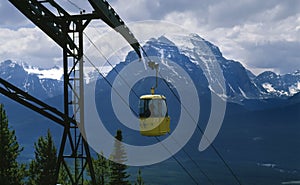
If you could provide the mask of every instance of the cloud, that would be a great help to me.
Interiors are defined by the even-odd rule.
[[[137,3],[131,2],[127,4],[121,0],[116,0],[111,2],[121,11],[120,15],[126,15],[128,19],[133,20],[152,19],[163,20],[175,23],[197,33],[203,37],[219,46],[225,57],[240,61],[248,67],[253,69],[260,68],[273,68],[273,70],[281,73],[290,72],[300,68],[299,62],[300,58],[297,54],[297,43],[300,43],[300,1],[294,0],[287,1],[275,0],[269,1],[251,0],[237,1],[233,0],[211,1],[188,1],[178,0],[150,1],[142,0]],[[274,60],[270,60],[269,57],[274,57]]]
[[[283,1],[281,0],[264,1],[258,0],[245,0],[241,1],[229,0],[209,1],[209,0],[198,1],[172,0],[162,0],[164,1],[155,0],[151,1],[143,0],[136,1],[132,0],[122,1],[124,0],[114,0],[110,1],[112,5],[122,17],[126,17],[127,20],[134,21],[139,21],[149,19],[160,20],[175,13],[189,12],[193,12],[191,16],[201,22],[206,23],[201,26],[208,26],[212,28],[221,27],[231,27],[238,25],[245,24],[249,22],[274,21],[286,18],[300,11],[300,1],[296,0]],[[180,23],[179,21],[174,23]]]
[[[209,6],[208,23],[212,28],[219,27],[233,27],[237,25],[241,25],[256,22],[263,22],[267,20],[272,20],[286,17],[282,16],[278,16],[279,13],[283,14],[289,12],[289,9],[281,8],[287,6],[284,1],[270,1],[250,0],[238,1],[230,0],[225,1],[219,1],[219,3],[213,4]],[[281,12],[278,10],[282,10]]]
[[[41,31],[36,27],[32,28],[20,28],[16,30],[12,30],[7,28],[0,28],[0,60],[3,61],[7,59],[12,59],[21,62],[27,62],[33,65],[44,67],[51,67],[57,64],[57,60],[61,55],[62,52],[56,44]]]
[[[141,0],[137,1],[131,0],[110,0],[109,2],[119,15],[127,22],[131,22],[149,20],[161,20],[171,22],[184,27],[192,32],[196,32],[201,36],[219,46],[225,57],[239,61],[248,67],[253,68],[271,68],[282,73],[287,72],[291,72],[300,68],[298,64],[300,59],[299,55],[296,54],[299,47],[300,39],[300,0],[274,0],[270,1],[252,0],[234,1],[236,0],[219,0],[213,1],[209,0],[197,1],[173,0]],[[12,48],[9,43],[22,43],[26,46],[17,46],[19,50],[15,55],[22,56],[28,56],[32,59],[42,60],[51,55],[49,60],[52,61],[62,56],[59,48],[52,42],[51,47],[57,48],[50,53],[44,52],[48,49],[40,44],[49,45],[49,38],[42,36],[42,41],[28,36],[24,36],[24,31],[18,28],[33,28],[33,24],[29,21],[7,1],[0,2],[0,16],[5,18],[0,20],[1,29],[0,38],[1,42],[5,36],[5,45],[1,46],[0,57],[6,56],[9,57],[14,55],[8,48]],[[87,1],[75,0],[58,0],[56,1],[69,11],[73,13],[79,13],[77,6],[90,12],[92,10]],[[7,35],[2,34],[14,30],[14,36],[9,39]],[[38,27],[35,31],[31,30],[33,35],[43,35],[41,32],[37,33]],[[34,49],[28,51],[29,43],[36,45]],[[272,56],[275,60],[267,60]],[[283,58],[288,65],[284,65]],[[37,49],[41,49],[40,53]],[[10,30],[3,30],[7,28]]]
[[[293,72],[297,69],[300,69],[300,54],[299,50],[300,46],[300,42],[275,41],[273,42],[267,42],[255,44],[249,42],[244,44],[245,50],[250,52],[244,52],[245,57],[247,60],[248,65],[254,66],[258,68],[273,68],[275,72],[282,73],[289,73]]]
[[[292,72],[300,68],[300,57],[298,54],[300,39],[300,31],[299,27],[300,23],[300,13],[299,13],[274,22],[254,22],[235,26],[228,28],[220,27],[212,30],[205,36],[210,40],[220,47],[226,57],[240,61],[250,68],[273,68],[274,71],[282,73]],[[270,57],[275,58],[271,61]]]

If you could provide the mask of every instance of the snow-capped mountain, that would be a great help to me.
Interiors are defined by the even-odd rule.
[[[56,67],[49,69],[41,69],[29,66],[25,64],[19,64],[10,60],[5,61],[0,63],[0,77],[32,95],[33,95],[41,99],[44,99],[56,96],[62,94],[63,87],[63,83],[58,77],[60,70],[58,67]]]
[[[223,79],[219,77],[216,79],[216,71],[218,65],[221,67],[220,72],[222,72],[224,77],[226,89],[227,93],[223,96],[228,100],[238,100],[246,98],[256,98],[261,97],[261,92],[257,85],[251,79],[248,74],[252,73],[243,67],[241,63],[232,60],[228,60],[224,58],[221,52],[218,47],[200,37],[199,35],[195,34],[189,34],[191,35],[179,36],[170,36],[170,40],[172,40],[179,49],[180,52],[188,57],[190,61],[200,66],[204,72],[207,79],[209,83],[216,84],[216,83],[221,84],[222,82],[216,80]]]
[[[264,74],[256,76],[248,70],[239,62],[224,58],[218,47],[200,37],[198,34],[182,35],[167,35],[167,34],[156,39],[154,38],[150,39],[143,47],[149,56],[153,56],[165,58],[174,61],[187,71],[194,81],[200,93],[204,92],[208,89],[227,101],[232,102],[240,103],[244,100],[258,100],[272,98],[283,98],[291,96],[300,91],[299,83],[300,79],[297,74],[289,74],[281,76],[279,81],[265,82],[262,77]],[[134,61],[137,57],[134,52],[130,52],[125,61],[125,64]],[[160,70],[170,67],[164,64],[160,66]],[[170,74],[169,78],[175,78],[174,74]],[[269,89],[273,87],[276,90]],[[219,87],[219,92],[215,91],[218,89]],[[121,66],[119,70],[123,69]]]
[[[265,72],[257,76],[253,74],[240,63],[236,61],[225,59],[218,47],[200,37],[198,34],[180,35],[170,35],[166,34],[158,38],[150,38],[143,47],[149,56],[155,56],[162,59],[161,63],[160,70],[165,70],[171,67],[168,62],[164,61],[164,58],[174,61],[182,67],[190,75],[198,89],[199,93],[205,94],[211,91],[227,101],[239,103],[246,99],[256,99],[283,98],[292,96],[300,91],[300,70],[292,74],[280,75],[270,72]],[[20,88],[38,97],[43,98],[51,97],[62,94],[63,85],[62,81],[63,69],[57,66],[48,69],[44,69],[24,64],[20,64],[8,60],[0,63],[0,77],[14,84]],[[130,51],[124,61],[115,66],[119,71],[127,64],[137,59],[137,55],[132,51]],[[99,72],[92,69],[87,72],[84,80],[88,83],[91,80],[96,80],[99,76]],[[104,69],[104,76],[109,75],[107,76],[114,80],[110,66]],[[173,74],[168,75],[168,81],[172,83],[172,78],[180,78],[174,67]]]
[[[238,102],[244,99],[265,99],[277,97],[283,98],[292,96],[300,91],[300,70],[292,74],[279,75],[272,72],[265,72],[257,76],[256,76],[248,70],[240,63],[236,61],[224,58],[219,48],[196,34],[184,35],[169,35],[167,34],[159,38],[150,40],[146,45],[145,48],[150,45],[155,46],[157,50],[162,50],[166,53],[170,51],[170,46],[173,46],[177,48],[180,54],[187,56],[190,61],[183,65],[190,66],[189,62],[195,64],[201,68],[201,70],[197,72],[201,73],[202,70],[208,82],[208,86],[211,91],[215,90],[210,86],[213,84],[221,84],[220,77],[216,73],[217,65],[220,66],[225,81],[226,91],[226,95],[215,93],[224,98],[225,97],[227,101],[231,101]],[[173,54],[168,55],[169,59],[174,55],[175,49],[172,49]],[[198,70],[195,68],[193,69],[189,69],[186,71]],[[176,57],[172,58],[176,61]]]
[[[264,72],[256,77],[239,62],[224,58],[218,47],[201,38],[195,34],[182,36],[166,35],[159,38],[150,39],[143,47],[149,56],[156,56],[161,59],[160,71],[167,70],[172,71],[166,80],[170,82],[176,78],[184,80],[176,67],[166,60],[164,58],[175,62],[188,73],[195,84],[201,99],[201,112],[198,123],[200,128],[205,127],[211,112],[209,98],[211,91],[228,101],[224,122],[215,142],[215,145],[237,172],[245,174],[242,181],[248,184],[255,184],[258,180],[264,184],[278,184],[290,180],[299,179],[300,172],[298,168],[300,163],[299,156],[300,151],[298,145],[299,137],[299,122],[300,92],[300,70],[292,74],[280,75],[270,72]],[[8,60],[0,63],[0,77],[29,93],[41,99],[52,97],[49,102],[55,107],[62,107],[62,97],[57,95],[62,95],[63,84],[61,80],[62,70],[58,67],[44,69],[14,62]],[[50,128],[57,143],[60,143],[61,133],[61,128],[51,121],[20,105],[0,95],[0,103],[4,103],[11,124],[16,131],[20,145],[25,147],[21,157],[24,162],[30,161],[34,157],[33,142]],[[101,78],[97,82],[102,89],[96,94],[96,101],[101,118],[107,128],[113,135],[118,128],[124,132],[124,140],[130,144],[136,144],[140,146],[152,144],[153,138],[141,137],[138,131],[134,131],[123,125],[114,114],[109,92],[112,90],[105,80]],[[228,176],[228,172],[219,167],[220,161],[211,149],[201,153],[198,152],[199,140],[202,135],[199,131],[195,130],[194,134],[185,146],[184,151],[188,151],[192,159],[203,166],[205,171],[210,174],[216,184],[224,184],[224,178]],[[180,114],[180,103],[176,102],[173,94],[166,91],[167,86],[160,82],[157,92],[166,95],[168,101],[169,114],[171,118],[171,132],[175,131]],[[136,53],[132,51],[127,56],[124,62],[117,64],[114,70],[108,72],[109,68],[100,69],[111,83],[116,77],[116,71],[120,71],[130,63],[137,59]],[[155,169],[175,174],[181,170],[177,163],[173,159],[169,161],[151,166],[151,174]],[[180,152],[174,156],[181,161],[191,172],[199,170],[184,154]],[[138,95],[142,92],[148,91],[152,84],[140,82],[132,88]],[[86,77],[86,82],[99,78],[99,73],[90,69]],[[138,109],[138,97],[132,95],[130,103],[133,110]],[[219,66],[224,77],[224,83],[215,69]],[[225,179],[228,184],[234,184],[231,177]],[[251,178],[259,173],[263,175],[257,179]],[[262,102],[269,105],[261,107]],[[144,176],[154,180],[155,177]],[[202,184],[210,184],[203,180]],[[146,174],[148,169],[144,167]],[[168,178],[165,184],[169,183]],[[177,178],[182,179],[182,175]]]
[[[279,75],[275,73],[270,71],[266,71],[257,76],[254,80],[255,84],[260,84],[266,91],[269,95],[273,95],[279,97],[293,96],[294,95],[300,92],[300,71],[297,71],[291,74]]]

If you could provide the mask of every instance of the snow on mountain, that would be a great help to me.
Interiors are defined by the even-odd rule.
[[[184,54],[191,59],[191,61],[197,64],[199,64],[200,61],[197,60],[198,57],[194,54],[197,54],[202,57],[206,58],[210,57],[216,59],[220,57],[222,57],[222,53],[220,51],[218,47],[207,41],[196,34],[191,34],[185,35],[187,34],[177,35],[173,35],[165,34],[167,35],[163,35],[179,48],[180,52]]]
[[[53,75],[54,71],[59,71],[57,67],[52,69],[48,72],[45,70],[27,66],[24,64],[19,64],[10,60],[5,61],[0,63],[0,77],[32,95],[33,95],[41,99],[45,99],[56,96],[62,94],[63,86],[63,82],[57,79],[58,74],[54,74]],[[45,78],[50,77],[52,78]]]
[[[261,76],[256,76],[244,67],[240,62],[224,58],[218,47],[207,41],[196,34],[187,34],[177,35],[165,34],[158,38],[150,38],[143,47],[148,56],[155,56],[162,59],[162,65],[160,66],[160,70],[165,70],[165,68],[173,72],[167,78],[167,82],[172,82],[172,78],[181,78],[181,77],[176,68],[166,61],[173,61],[180,65],[185,71],[187,71],[194,81],[196,86],[199,86],[199,93],[207,93],[207,89],[213,92],[223,99],[233,102],[241,103],[244,99],[253,100],[257,100],[280,97],[281,98],[291,96],[299,91],[299,79],[295,78],[300,72],[290,75],[288,74],[281,77],[282,82],[278,81],[273,83],[260,80]],[[125,64],[137,60],[136,52],[130,51],[125,60]],[[284,88],[277,88],[277,86],[281,86],[285,83]],[[121,66],[119,70],[120,70],[125,66]]]
[[[296,93],[300,92],[300,83],[298,80],[295,84],[289,87],[289,91],[291,95],[298,94]]]
[[[46,69],[30,66],[29,66],[26,64],[22,64],[25,71],[29,74],[36,74],[39,78],[40,79],[48,79],[61,80],[63,75],[63,68],[62,68],[55,66],[52,68]]]
[[[86,84],[87,82],[87,84],[91,82],[92,81],[94,81],[103,76],[106,77],[109,72],[113,69],[111,66],[103,66],[98,68],[92,67],[84,67],[84,80]]]
[[[170,35],[166,34],[164,39],[158,39],[166,43],[171,43],[179,49],[180,53],[188,57],[190,61],[200,66],[204,73],[209,83],[209,88],[213,91],[218,88],[212,88],[210,84],[219,84],[219,87],[223,88],[222,81],[216,70],[220,69],[216,65],[220,66],[225,80],[226,90],[223,89],[215,93],[222,97],[226,97],[227,100],[239,101],[243,99],[263,99],[273,97],[288,97],[300,92],[300,70],[297,71],[291,74],[280,75],[270,72],[265,72],[258,76],[256,76],[248,70],[239,62],[225,59],[218,47],[207,41],[196,34],[182,35]]]
[[[270,95],[282,97],[287,96],[292,96],[300,92],[300,73],[299,71],[289,74],[280,75],[270,71],[266,71],[257,76],[254,80],[256,84],[261,84],[262,86]]]
[[[156,56],[162,58],[162,63],[160,70],[167,69],[174,72],[168,76],[167,82],[172,82],[172,78],[181,78],[176,69],[167,60],[174,61],[186,71],[187,71],[200,90],[200,93],[207,93],[208,89],[227,101],[240,102],[245,99],[264,99],[278,97],[280,98],[292,96],[300,92],[300,71],[290,74],[280,75],[267,71],[257,76],[253,74],[240,63],[236,61],[225,59],[218,47],[207,41],[196,34],[178,35],[166,34],[158,38],[150,38],[143,47],[149,56]],[[19,64],[9,60],[0,63],[0,77],[12,83],[26,91],[36,94],[44,98],[54,96],[62,92],[62,81],[63,69],[57,66],[48,69],[44,69],[24,64]],[[112,68],[109,66],[104,66],[98,69],[90,68],[85,68],[85,82],[87,83],[100,77],[99,71],[105,76],[109,75]],[[123,67],[128,62],[134,61],[137,56],[133,50],[126,55],[125,62],[120,61]]]
[[[200,66],[204,73],[209,83],[209,89],[221,97],[227,97],[226,92],[226,88],[224,80],[222,76],[222,72],[217,59],[223,56],[217,47],[206,41],[197,34],[183,35],[164,35],[173,42],[179,49],[180,53],[188,57],[190,61]]]
[[[161,59],[161,64],[159,67],[159,71],[167,71],[170,73],[165,76],[166,80],[171,83],[177,78],[179,82],[183,80],[183,84],[188,83],[186,79],[179,72],[179,66],[186,71],[194,82],[196,87],[203,90],[198,93],[207,93],[209,89],[208,90],[209,85],[206,78],[204,73],[200,66],[196,62],[192,62],[184,53],[182,53],[175,43],[164,35],[158,38],[150,38],[143,47],[149,57],[156,57]],[[132,52],[125,58],[125,64],[136,60],[136,54]],[[174,62],[178,65],[173,65],[172,62]]]
[[[196,34],[182,35],[170,35],[166,34],[158,39],[158,42],[165,44],[160,47],[167,49],[167,45],[176,47],[182,55],[188,57],[189,61],[195,64],[200,67],[204,74],[209,84],[208,88],[213,92],[224,99],[235,101],[239,101],[243,99],[250,99],[261,98],[265,95],[261,92],[261,88],[251,80],[256,77],[250,72],[246,69],[238,62],[230,60],[225,59],[222,54],[218,47],[207,41]]]

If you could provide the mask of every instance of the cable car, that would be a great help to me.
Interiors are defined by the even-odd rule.
[[[140,130],[140,134],[144,136],[160,136],[165,135],[165,134],[170,132],[170,118],[168,115],[168,111],[166,101],[166,97],[162,95],[154,94],[154,89],[152,89],[152,94],[144,95],[140,97],[139,104],[139,110]]]

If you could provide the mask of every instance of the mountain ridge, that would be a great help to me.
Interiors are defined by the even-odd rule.
[[[154,38],[149,39],[144,46],[148,51],[150,56],[156,52],[156,55],[163,55],[159,52],[164,51],[165,58],[171,58],[176,61],[172,55],[177,52],[177,57],[181,57],[182,60],[184,55],[190,62],[196,64],[203,70],[198,73],[203,73],[208,80],[209,81],[215,80],[212,75],[211,77],[212,61],[217,61],[222,70],[226,85],[226,95],[219,95],[225,97],[229,101],[233,101],[237,103],[245,99],[257,99],[280,98],[285,98],[290,97],[299,92],[300,92],[300,70],[295,71],[293,74],[288,74],[280,75],[270,71],[266,71],[256,76],[243,66],[240,62],[224,58],[219,48],[213,44],[196,34],[191,34],[187,35],[165,35],[156,39]],[[62,85],[62,68],[55,66],[53,68],[45,69],[34,66],[29,66],[28,64],[13,62],[11,60],[7,60],[0,63],[0,77],[11,82],[16,82],[15,85],[24,90],[39,96],[43,93],[39,92],[34,92],[38,90],[32,89],[35,86],[45,90],[43,92],[44,96],[39,98],[49,98],[57,95],[63,91],[58,87]],[[133,51],[130,51],[125,59],[125,63],[135,58]],[[89,75],[94,75],[90,78],[95,79],[95,73],[91,72]]]
[[[205,40],[193,34],[188,41],[189,45],[184,44],[182,48],[178,48],[175,42],[170,41],[167,37],[163,37],[149,40],[145,45],[145,49],[149,55],[165,58],[174,62],[187,71],[195,84],[201,100],[201,111],[198,124],[204,130],[211,110],[210,100],[212,87],[209,86],[209,82],[214,80],[216,76],[207,69],[213,68],[209,62],[213,61],[218,63],[223,71],[226,87],[226,95],[218,94],[223,100],[227,100],[226,114],[220,131],[213,144],[239,176],[243,183],[260,185],[265,184],[276,184],[300,178],[300,172],[298,168],[300,151],[298,146],[300,138],[298,132],[300,118],[298,112],[300,105],[300,93],[290,94],[277,94],[269,91],[262,85],[269,82],[276,91],[283,87],[287,90],[298,81],[298,74],[284,76],[271,73],[267,73],[253,77],[245,67],[237,61],[225,59],[217,46],[209,45],[195,49],[193,43],[205,44]],[[63,129],[49,120],[1,95],[1,103],[5,104],[9,120],[17,135],[24,150],[21,155],[22,160],[28,162],[34,157],[33,144],[39,136],[46,134],[47,129],[50,128],[58,145]],[[29,93],[37,96],[45,102],[63,110],[62,84],[54,84],[63,81],[52,79],[46,79],[39,74],[33,74],[23,69],[22,65],[9,61],[0,64],[0,77],[21,88]],[[197,128],[192,137],[182,150],[174,155],[182,164],[205,184],[210,183],[199,173],[199,168],[194,166],[191,162],[196,162],[213,180],[215,184],[231,184],[235,183],[214,152],[210,148],[204,152],[198,152],[198,147],[201,134]],[[145,145],[157,142],[141,136],[139,132],[125,127],[116,117],[113,112],[110,98],[111,88],[103,78],[98,77],[95,102],[107,129],[114,136],[116,129],[122,129],[124,136],[124,142],[139,145]],[[189,183],[189,178],[180,173],[182,168],[171,158],[161,163],[143,167],[143,176],[146,182],[160,184],[178,184]],[[166,95],[171,119],[171,130],[174,131],[180,114],[179,106],[171,92],[165,90],[167,84],[161,82],[157,92]],[[141,79],[133,88],[137,95],[131,92],[130,103],[136,112],[138,107],[138,96],[143,93],[148,92],[155,79]],[[118,74],[116,73],[138,58],[134,52],[129,52],[125,60],[116,65],[114,70],[110,71],[105,78],[112,83]],[[49,87],[55,87],[62,90],[54,96],[46,94],[42,87],[43,83],[49,83]],[[161,71],[173,67],[171,63],[162,62]],[[193,161],[189,160],[183,151],[188,152]],[[180,78],[180,75],[168,74],[173,78]],[[167,83],[171,85],[172,79],[167,79]],[[213,52],[206,49],[214,46]],[[202,60],[196,62],[197,56]],[[203,56],[200,52],[208,52]],[[172,68],[176,72],[177,68]]]

